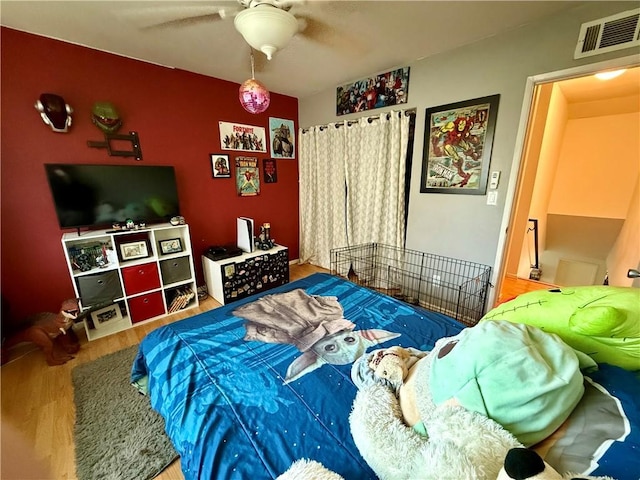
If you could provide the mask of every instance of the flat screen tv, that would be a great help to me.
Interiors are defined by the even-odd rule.
[[[45,164],[46,174],[51,189],[60,228],[107,228],[130,219],[137,223],[144,222],[148,224],[166,222],[173,216],[179,215],[179,205],[174,168],[169,166],[110,165],[61,164]]]

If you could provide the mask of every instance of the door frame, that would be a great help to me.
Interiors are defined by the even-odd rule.
[[[520,199],[519,194],[524,177],[523,165],[525,160],[526,142],[530,128],[531,114],[535,99],[534,95],[537,85],[591,75],[600,71],[640,66],[640,55],[631,55],[618,58],[528,77],[526,83],[518,130],[516,137],[512,166],[509,176],[507,191],[505,197],[505,202],[498,241],[496,259],[493,269],[493,283],[495,287],[490,293],[488,298],[489,308],[492,308],[500,292],[505,275],[506,256],[512,233],[509,228],[517,213],[515,207]]]

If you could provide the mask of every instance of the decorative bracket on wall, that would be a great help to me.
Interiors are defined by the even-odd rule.
[[[138,161],[142,160],[142,154],[138,134],[134,131],[130,131],[128,135],[104,132],[105,142],[93,141],[87,141],[87,146],[94,148],[106,148],[110,156],[134,157]],[[115,141],[127,141],[131,142],[131,150],[117,150],[112,143]]]

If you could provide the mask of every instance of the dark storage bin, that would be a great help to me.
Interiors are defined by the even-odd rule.
[[[160,268],[162,277],[163,285],[167,285],[190,279],[192,275],[189,259],[189,256],[186,256],[160,261]]]
[[[117,271],[116,270],[82,276],[76,278],[82,304],[85,307],[109,302],[115,299],[123,297],[123,294]]]

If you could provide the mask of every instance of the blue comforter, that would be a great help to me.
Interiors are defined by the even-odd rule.
[[[267,292],[157,329],[143,339],[132,369],[132,382],[147,376],[151,406],[163,416],[168,434],[180,456],[185,479],[273,479],[288,469],[292,462],[302,458],[315,459],[348,480],[375,479],[375,475],[361,457],[351,437],[348,418],[357,389],[350,377],[352,363],[367,351],[397,345],[430,351],[437,339],[458,334],[464,326],[448,317],[415,307],[327,274],[316,274]],[[603,363],[598,371],[590,373],[589,389],[563,427],[540,445],[548,462],[558,470],[611,476],[620,480],[640,478],[640,406],[640,382],[636,374]]]
[[[408,305],[389,297],[326,274],[316,274],[267,292],[157,329],[143,340],[132,369],[132,382],[148,375],[148,388],[152,406],[165,418],[167,432],[180,456],[182,469],[186,479],[275,479],[296,460],[302,458],[314,459],[348,479],[376,478],[357,450],[350,434],[348,416],[357,390],[350,377],[351,362],[367,350],[395,345],[430,350],[438,338],[456,335],[464,327],[451,318]],[[338,323],[314,323],[305,330],[306,337],[313,337],[313,345],[288,340],[277,329],[277,322],[268,326],[234,314],[241,307],[265,297],[301,289],[314,300],[318,298],[323,302],[318,308],[328,308],[333,319],[337,308],[343,310]],[[273,315],[286,323],[287,307],[276,308]],[[261,311],[272,307],[268,303]]]

